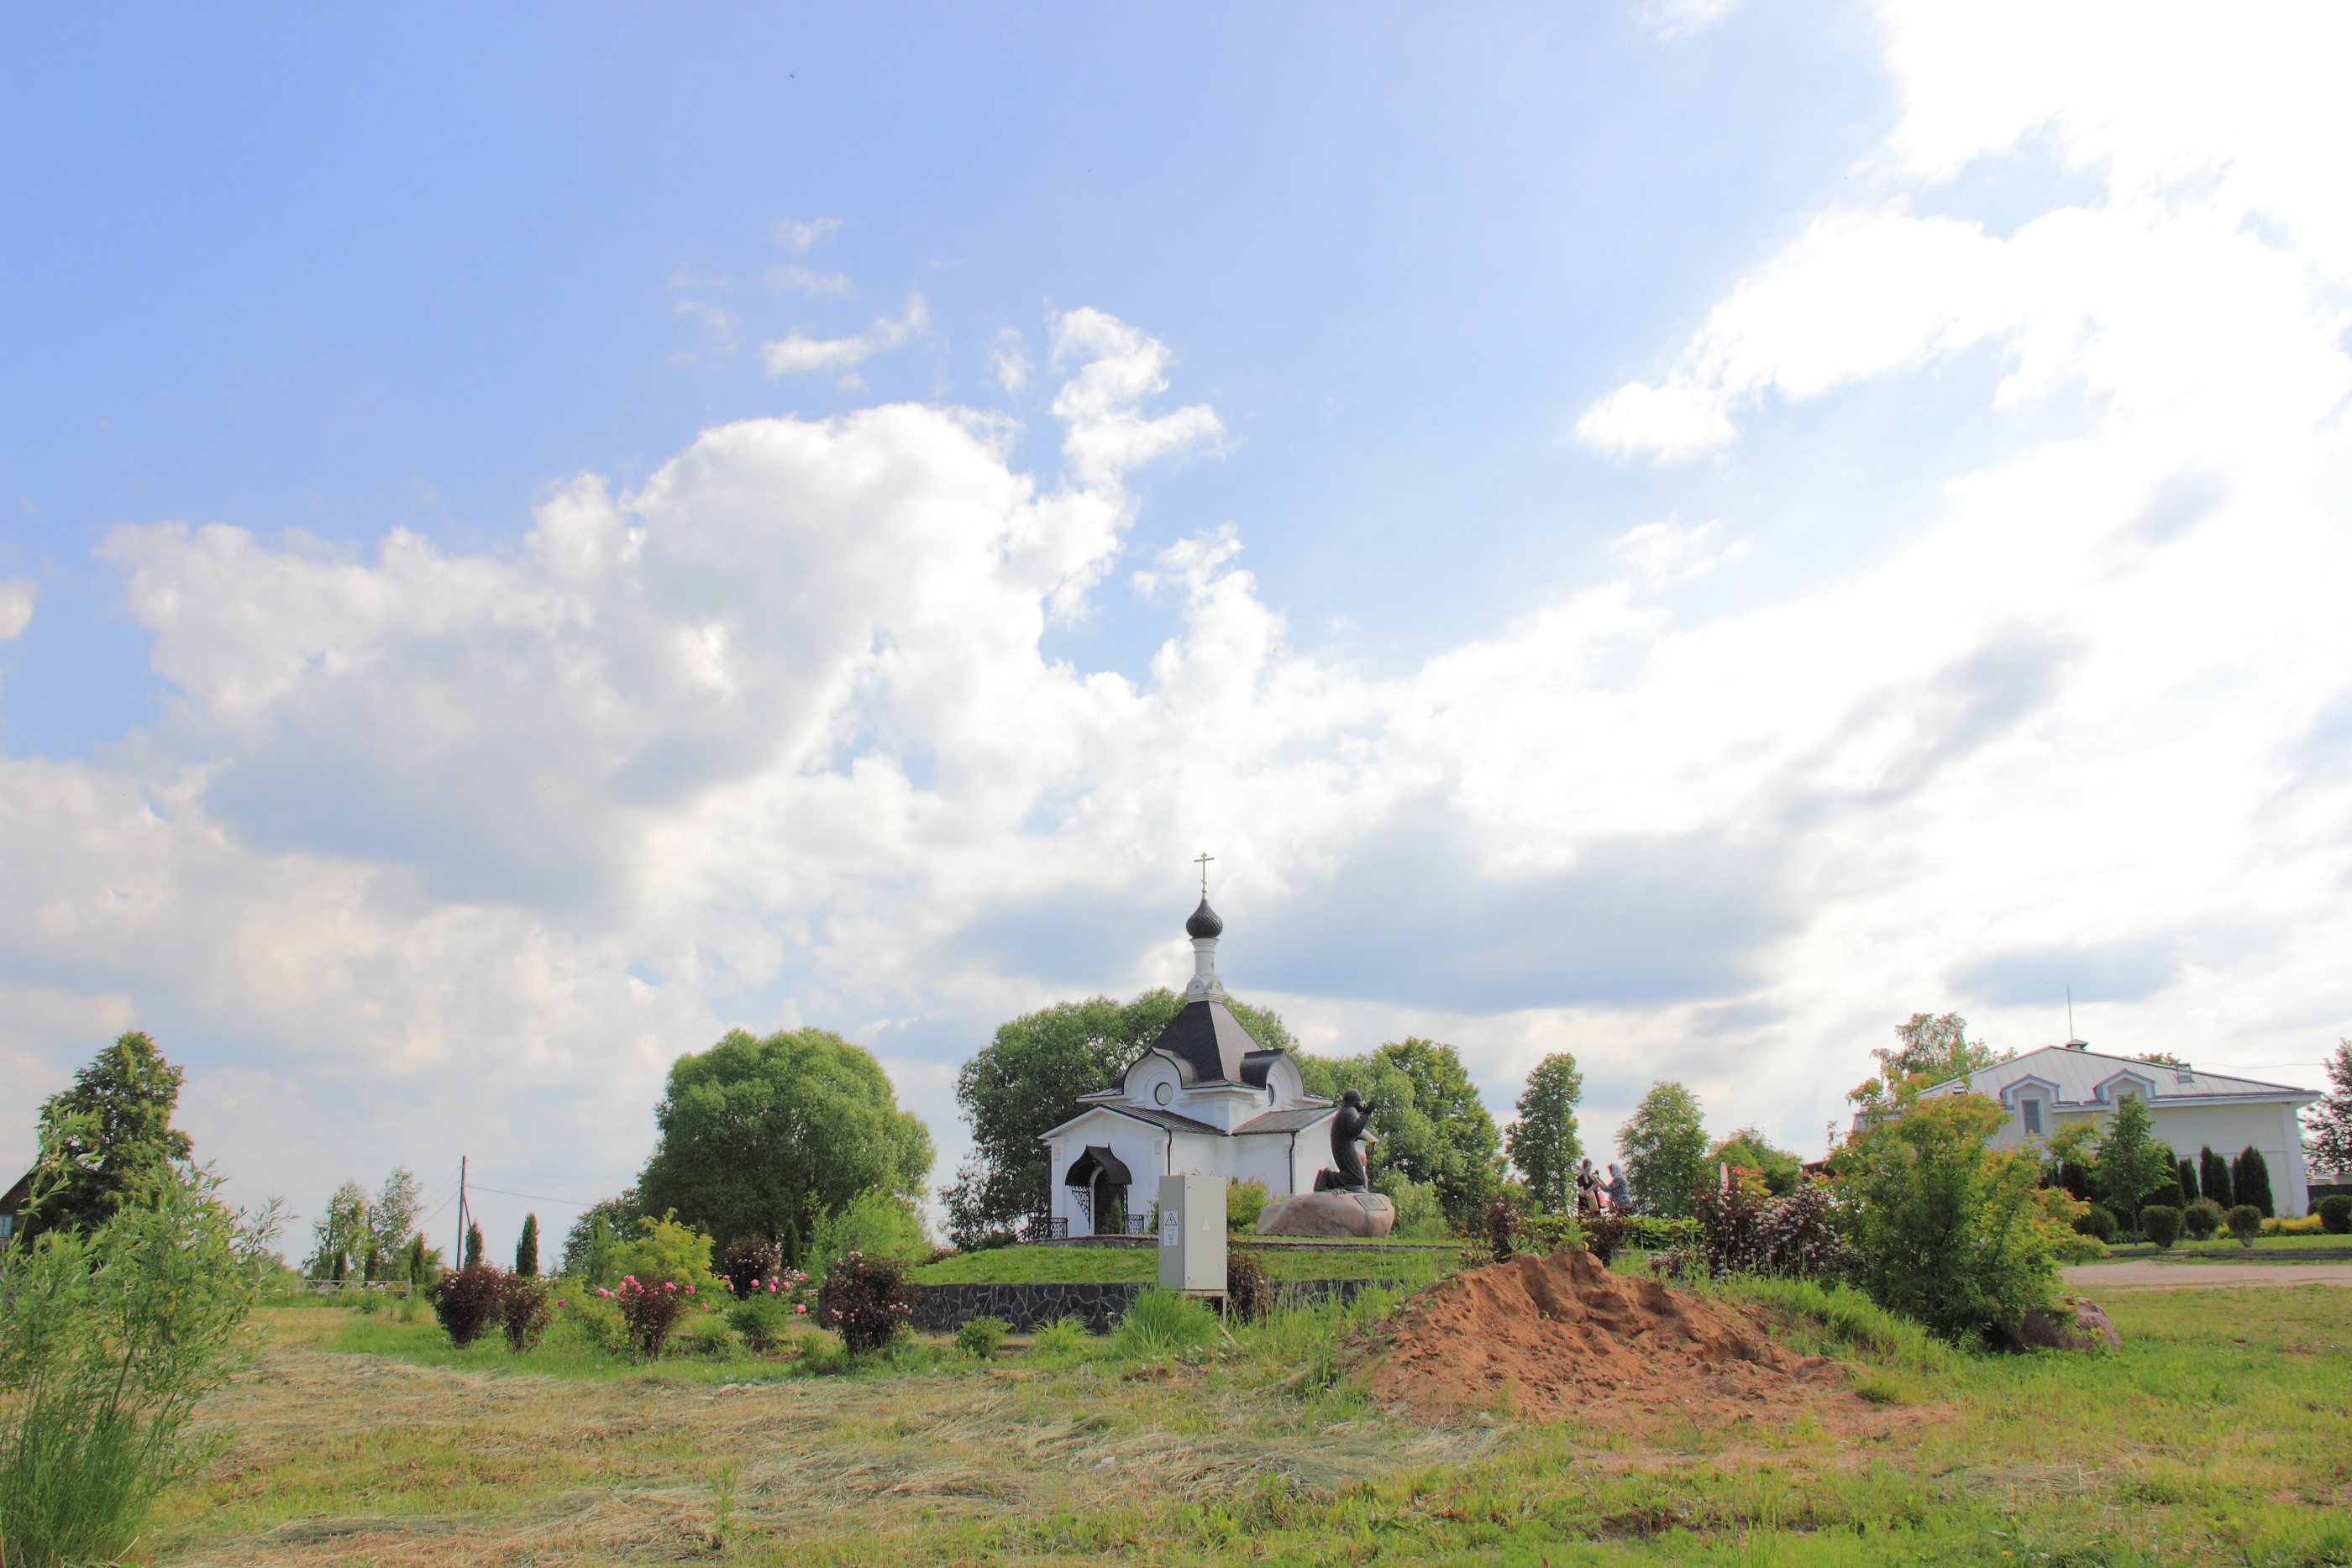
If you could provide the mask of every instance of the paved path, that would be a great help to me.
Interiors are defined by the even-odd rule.
[[[2352,1288],[2352,1264],[2330,1263],[2295,1264],[2246,1264],[2133,1260],[2120,1262],[2073,1266],[2062,1270],[2068,1291],[2084,1295],[2149,1290],[2201,1290],[2240,1288],[2290,1287],[2318,1284]]]

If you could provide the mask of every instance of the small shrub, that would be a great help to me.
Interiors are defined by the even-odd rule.
[[[753,1291],[761,1290],[768,1280],[775,1275],[782,1263],[780,1250],[774,1244],[756,1237],[734,1239],[721,1252],[718,1272],[739,1301],[749,1297]]]
[[[1244,1322],[1258,1321],[1274,1305],[1275,1289],[1265,1271],[1263,1262],[1253,1253],[1229,1250],[1226,1281],[1226,1310],[1233,1318]]]
[[[626,1327],[629,1353],[642,1361],[657,1360],[678,1317],[685,1310],[687,1300],[673,1281],[655,1286],[643,1285],[633,1276],[625,1276],[619,1288],[601,1293],[614,1305]]]
[[[2114,1214],[2102,1205],[2092,1203],[2084,1213],[2073,1222],[2074,1228],[2079,1233],[2090,1236],[2104,1243],[2113,1243],[2119,1231],[2118,1223]]]
[[[1253,1229],[1270,1197],[1266,1184],[1260,1179],[1228,1184],[1226,1190],[1226,1219],[1229,1231],[1247,1231]]]
[[[509,1274],[501,1281],[499,1300],[499,1321],[509,1350],[519,1354],[534,1350],[551,1322],[555,1312],[551,1288],[535,1278],[520,1274]]]
[[[912,1281],[907,1265],[898,1259],[852,1251],[832,1262],[820,1292],[816,1316],[821,1326],[839,1333],[851,1354],[868,1354],[884,1348],[910,1324],[913,1308],[921,1296],[921,1287]]]
[[[2352,1233],[2352,1196],[2338,1194],[2323,1198],[2315,1209],[2326,1233],[2338,1235]]]
[[[2223,1223],[2223,1210],[2220,1205],[2210,1199],[2201,1198],[2182,1209],[2182,1220],[2185,1230],[2196,1241],[2202,1242],[2210,1239]]]
[[[803,1372],[821,1375],[841,1371],[845,1358],[841,1342],[833,1335],[818,1331],[808,1331],[798,1336],[797,1346],[800,1355],[798,1365]]]
[[[2140,1212],[2141,1228],[2151,1242],[2160,1249],[2168,1249],[2178,1240],[2183,1229],[2184,1217],[2181,1209],[2170,1206],[2160,1205],[2146,1207]]]
[[[1010,1325],[1001,1319],[992,1316],[983,1316],[967,1321],[955,1331],[954,1341],[959,1354],[983,1362],[989,1360],[1010,1331]]]
[[[431,1290],[432,1303],[439,1323],[458,1348],[468,1346],[492,1326],[499,1313],[503,1275],[492,1266],[477,1262],[460,1270],[445,1270]]]
[[[1083,1322],[1075,1317],[1066,1316],[1036,1331],[1032,1339],[1033,1354],[1055,1357],[1076,1354],[1087,1336]]]
[[[623,1357],[631,1354],[631,1341],[627,1322],[610,1300],[593,1299],[566,1301],[559,1309],[557,1333],[583,1348],[598,1354]]]
[[[767,1354],[783,1346],[801,1318],[775,1296],[764,1292],[739,1302],[729,1312],[727,1322],[754,1354]]]
[[[2250,1204],[2242,1204],[2230,1208],[2225,1217],[2225,1223],[2231,1235],[2244,1246],[2251,1248],[2261,1231],[2263,1216],[2259,1208]]]
[[[736,1345],[728,1319],[716,1313],[698,1312],[688,1316],[683,1327],[673,1335],[671,1345],[676,1353],[712,1359],[720,1359],[731,1354]]]
[[[1113,1337],[1115,1345],[1122,1354],[1146,1357],[1164,1355],[1213,1341],[1219,1327],[1213,1313],[1200,1301],[1177,1291],[1155,1287],[1142,1291],[1127,1314],[1120,1321]]]
[[[383,1302],[383,1292],[363,1290],[354,1293],[353,1307],[362,1315],[372,1317],[382,1309]]]

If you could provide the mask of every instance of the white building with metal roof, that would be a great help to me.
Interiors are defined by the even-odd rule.
[[[1276,1198],[1315,1190],[1317,1173],[1330,1166],[1329,1124],[1336,1109],[1330,1102],[1306,1093],[1300,1070],[1286,1050],[1262,1048],[1231,1011],[1215,968],[1215,949],[1223,924],[1204,898],[1185,926],[1195,951],[1195,969],[1178,1015],[1110,1086],[1078,1096],[1083,1111],[1042,1135],[1051,1166],[1050,1210],[1056,1231],[1072,1235],[1143,1233],[1160,1176],[1171,1174],[1221,1176],[1236,1182],[1260,1180]]]
[[[2136,1095],[2148,1107],[2155,1141],[2170,1146],[2177,1159],[2195,1160],[2203,1147],[2229,1158],[2249,1146],[2260,1151],[2269,1172],[2274,1203],[2282,1215],[2302,1216],[2310,1200],[2297,1112],[2322,1097],[2313,1091],[2091,1051],[2083,1040],[2039,1049],[1924,1091],[1924,1095],[1976,1092],[1995,1100],[2010,1115],[1993,1141],[2000,1147],[2044,1141],[2063,1126],[2109,1117],[2123,1098]]]

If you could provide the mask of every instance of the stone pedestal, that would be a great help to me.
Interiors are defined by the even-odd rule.
[[[1381,1194],[1325,1191],[1294,1196],[1267,1205],[1259,1217],[1255,1228],[1259,1234],[1298,1237],[1379,1239],[1389,1235],[1395,1222],[1395,1210],[1390,1199]]]

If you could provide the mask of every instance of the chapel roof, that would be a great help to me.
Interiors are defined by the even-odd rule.
[[[1270,1058],[1220,998],[1189,1001],[1166,1026],[1150,1049],[1168,1054],[1178,1062],[1186,1083],[1247,1082],[1251,1057]],[[1256,1065],[1257,1082],[1264,1082],[1265,1065]]]

